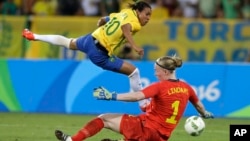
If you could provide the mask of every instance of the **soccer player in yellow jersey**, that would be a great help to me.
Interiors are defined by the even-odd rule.
[[[140,30],[144,26],[149,22],[151,15],[151,8],[149,4],[143,1],[136,0],[133,4],[129,4],[129,7],[120,11],[119,13],[113,13],[108,16],[100,18],[97,24],[98,28],[94,32],[80,37],[75,39],[69,38],[59,35],[42,35],[33,33],[27,29],[24,29],[22,33],[23,37],[31,41],[41,41],[56,45],[65,47],[74,50],[79,50],[85,53],[94,64],[106,70],[107,70],[127,75],[130,81],[130,86],[133,91],[138,91],[142,89],[139,71],[134,65],[130,63],[119,58],[113,54],[114,50],[118,47],[124,42],[128,42],[131,46],[139,55],[143,55],[143,49],[137,46],[133,39],[132,35]],[[148,101],[144,100],[139,102],[142,109]]]

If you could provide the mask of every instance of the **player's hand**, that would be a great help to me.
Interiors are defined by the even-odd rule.
[[[99,27],[105,24],[106,22],[104,18],[103,17],[99,19],[97,23],[98,28]]]
[[[114,92],[112,93],[108,91],[108,90],[103,87],[99,86],[101,87],[94,88],[93,95],[96,99],[101,100],[116,100],[117,94]]]
[[[213,118],[214,118],[213,113],[209,112],[210,111],[205,111],[204,115],[201,116],[206,119]]]
[[[137,53],[139,55],[142,57],[144,54],[144,50],[142,48],[136,47],[134,49]]]

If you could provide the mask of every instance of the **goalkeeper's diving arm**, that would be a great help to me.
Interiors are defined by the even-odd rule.
[[[140,91],[135,92],[123,93],[121,93],[117,95],[117,99],[115,100],[123,101],[132,102],[141,100],[145,99],[145,95]]]
[[[201,101],[197,101],[199,102],[193,104],[193,105],[199,113],[200,113],[201,117],[206,118],[214,118],[213,114],[210,112],[206,111],[206,110],[204,106]]]

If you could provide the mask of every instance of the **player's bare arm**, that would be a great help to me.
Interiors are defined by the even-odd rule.
[[[207,111],[205,109],[203,104],[199,101],[195,104],[194,105],[194,106],[198,112],[199,112],[202,117],[205,117],[207,113]]]
[[[117,94],[116,92],[111,92],[103,87],[99,86],[101,87],[94,88],[93,96],[97,98],[97,99],[108,100],[114,100],[125,101],[132,102],[142,100],[146,98],[143,92],[139,91],[135,92],[121,93]]]
[[[106,24],[106,23],[109,19],[109,17],[105,16],[106,17],[102,17],[98,20],[97,25],[99,27],[105,24]]]
[[[133,101],[137,101],[145,99],[145,95],[140,91],[136,92],[125,93],[117,94],[116,100],[124,101],[128,101],[132,102]]]
[[[204,116],[206,111],[203,105],[199,100],[198,102],[194,104],[194,106],[199,113],[203,116]]]
[[[134,50],[141,56],[145,55],[144,54],[144,53],[143,49],[137,46],[134,41],[131,33],[132,28],[130,24],[129,23],[127,24],[123,24],[125,25],[121,26],[122,31],[124,36]]]

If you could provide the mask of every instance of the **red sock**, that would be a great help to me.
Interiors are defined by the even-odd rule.
[[[104,124],[101,118],[96,118],[86,124],[82,129],[78,131],[78,133],[73,136],[72,135],[72,140],[75,141],[82,141],[82,140],[94,135],[100,131],[104,126]]]

